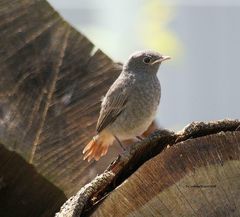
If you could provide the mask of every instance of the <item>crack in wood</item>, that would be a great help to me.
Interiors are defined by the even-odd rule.
[[[29,120],[27,124],[26,129],[24,132],[23,137],[24,137],[28,134],[33,122],[35,116],[39,110],[41,103],[43,99],[44,94],[46,91],[44,87],[41,91],[41,92],[37,98],[34,105],[30,115],[29,116]]]
[[[36,133],[35,140],[34,140],[30,156],[29,161],[31,163],[33,163],[34,158],[37,147],[39,143],[40,136],[44,125],[48,110],[50,106],[54,92],[58,78],[58,75],[63,61],[65,52],[67,45],[68,39],[70,32],[70,28],[68,28],[65,34],[63,42],[58,59],[58,61],[56,65],[56,67],[53,73],[53,78],[49,89],[45,106],[42,115],[39,127]]]
[[[93,181],[81,189],[77,195],[69,199],[62,207],[60,212],[56,215],[57,217],[64,216],[66,205],[68,210],[72,207],[74,215],[68,215],[72,217],[78,216],[87,214],[89,210],[93,208],[104,197],[110,192],[118,186],[139,168],[142,164],[155,156],[163,151],[169,145],[171,146],[177,144],[181,145],[180,143],[187,140],[194,138],[201,139],[197,137],[201,137],[219,133],[227,131],[235,131],[239,125],[239,120],[222,120],[224,121],[211,122],[207,123],[201,122],[194,122],[188,126],[182,131],[178,133],[174,133],[166,130],[157,131],[143,141],[136,143],[131,146],[129,151],[120,156],[106,169],[104,173],[100,175],[101,177],[110,172],[114,175],[106,179],[99,179],[99,176],[94,179]],[[188,201],[187,202],[195,215],[197,215],[194,209]],[[74,203],[71,203],[71,199],[75,201]],[[180,190],[177,185],[179,191],[183,194]],[[189,159],[190,163],[191,165],[191,159]],[[97,189],[95,185],[98,185]],[[76,212],[79,215],[75,215]],[[81,192],[81,195],[78,194]]]

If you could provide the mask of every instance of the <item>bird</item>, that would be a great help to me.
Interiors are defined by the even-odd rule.
[[[93,159],[97,161],[103,156],[107,154],[109,146],[112,145],[115,140],[121,145],[121,141],[135,138],[139,138],[150,125],[155,118],[160,101],[161,95],[161,88],[157,73],[160,66],[163,61],[170,59],[170,56],[165,56],[153,50],[143,50],[132,53],[123,66],[120,74],[113,84],[111,86],[102,100],[100,112],[96,127],[96,134],[83,150],[83,159],[90,161]]]

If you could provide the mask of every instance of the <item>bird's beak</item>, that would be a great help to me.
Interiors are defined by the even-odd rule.
[[[171,59],[171,57],[169,56],[162,56],[158,59],[156,60],[151,64],[153,65],[160,62],[164,62],[163,61]]]

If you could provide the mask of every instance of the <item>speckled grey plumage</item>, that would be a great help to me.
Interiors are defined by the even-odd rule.
[[[106,130],[121,140],[129,139],[142,134],[149,126],[155,117],[160,100],[161,92],[160,82],[157,77],[157,72],[161,62],[158,62],[152,65],[144,63],[143,58],[150,57],[152,62],[161,59],[162,55],[153,51],[141,51],[133,54],[123,66],[123,70],[120,75],[110,88],[103,100],[99,118],[97,125],[98,134],[105,129]]]

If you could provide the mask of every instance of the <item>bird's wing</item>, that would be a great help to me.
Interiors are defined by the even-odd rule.
[[[116,86],[112,86],[106,95],[103,100],[99,118],[98,120],[96,129],[98,133],[100,132],[110,124],[115,121],[117,117],[121,114],[121,112],[125,109],[128,98],[129,92],[129,90],[127,94],[126,88],[120,85],[114,85]]]

